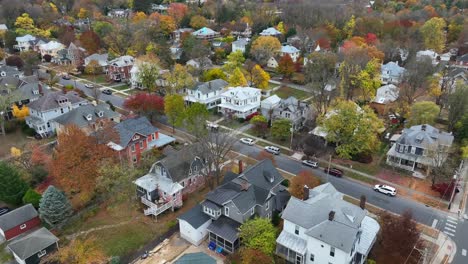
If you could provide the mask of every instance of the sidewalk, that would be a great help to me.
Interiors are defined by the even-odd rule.
[[[451,263],[457,251],[457,247],[455,242],[448,236],[442,232],[439,232],[439,235],[437,239],[435,239],[426,235],[422,234],[421,235],[422,238],[435,244],[438,246],[438,249],[431,261],[428,263],[435,264],[442,264]]]

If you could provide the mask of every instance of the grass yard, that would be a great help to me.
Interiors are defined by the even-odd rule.
[[[237,129],[241,127],[249,124],[248,122],[244,122],[242,123],[234,119],[231,120],[225,119],[219,123],[217,124],[222,125],[228,127],[232,129]]]
[[[106,76],[105,74],[94,75],[84,74],[82,75],[79,76],[79,77],[90,81],[91,82],[99,83],[101,84],[105,84],[107,83]]]
[[[285,99],[289,97],[289,96],[293,96],[300,100],[306,99],[307,98],[311,96],[311,94],[303,91],[286,86],[283,86],[274,92],[276,95],[283,99]]]
[[[129,84],[120,84],[122,85],[114,86],[109,86],[112,88],[116,90],[123,91],[121,90],[125,90],[131,88]]]
[[[0,245],[0,263],[7,263],[9,261],[13,260],[13,257],[11,253],[6,249],[7,244],[5,241],[4,243]]]

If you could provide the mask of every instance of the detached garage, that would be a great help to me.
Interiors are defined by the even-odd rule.
[[[200,204],[198,204],[187,212],[178,218],[179,222],[179,226],[181,237],[193,244],[197,246],[205,239],[208,233],[207,228],[211,223],[212,219],[208,215],[204,213]]]

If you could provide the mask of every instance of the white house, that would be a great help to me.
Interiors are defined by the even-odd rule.
[[[376,96],[374,100],[374,102],[381,104],[387,104],[393,102],[397,100],[399,95],[399,89],[393,84],[389,84],[381,87],[377,89]]]
[[[231,114],[236,117],[241,118],[245,118],[249,115],[253,113],[257,112],[260,106],[261,94],[261,89],[254,88],[248,87],[230,87],[226,92],[222,93],[221,98],[221,103],[218,107],[218,111],[224,114],[230,115]]]
[[[274,57],[270,57],[267,62],[267,67],[274,69],[276,69],[278,66],[278,62]]]
[[[438,64],[437,58],[438,54],[432,50],[422,50],[417,52],[416,55],[417,60],[419,60],[423,58],[424,57],[428,57],[432,60],[432,64],[434,65]]]
[[[343,194],[337,191],[329,182],[310,190],[305,187],[304,201],[291,197],[281,217],[284,219],[283,230],[277,239],[276,254],[291,263],[302,264],[350,264],[364,264],[367,257],[376,239],[380,226],[377,221],[368,216],[365,207],[365,203],[360,207],[343,200]]]
[[[36,37],[28,34],[27,35],[16,37],[16,42],[18,43],[13,47],[20,51],[24,51],[32,49],[31,45],[31,41],[32,42],[36,41]]]
[[[290,56],[294,63],[295,62],[298,60],[298,59],[300,55],[300,51],[295,47],[290,45],[283,45],[281,48],[281,56],[287,55],[286,54]]]
[[[220,35],[219,32],[217,32],[209,28],[205,27],[202,28],[192,33],[192,35],[199,39],[207,39],[209,40],[217,37]]]
[[[60,91],[58,92],[50,92],[29,104],[30,115],[26,119],[26,123],[44,138],[55,133],[54,127],[51,123],[51,120],[90,102],[85,99],[80,97],[76,93],[72,92],[64,93]]]
[[[282,33],[273,27],[269,27],[271,28],[268,28],[264,30],[259,34],[262,36],[278,36],[282,35]]]
[[[208,57],[203,57],[205,58],[197,58],[187,61],[186,65],[190,66],[196,69],[202,69],[202,70],[213,67],[213,63],[212,62]]]
[[[181,237],[193,244],[198,246],[206,237],[208,235],[208,231],[207,227],[211,225],[212,221],[211,217],[207,214],[203,212],[201,204],[198,204],[191,209],[186,213],[182,215],[178,218],[179,222],[179,226]]]
[[[183,97],[187,104],[191,104],[196,102],[206,105],[207,109],[211,109],[217,107],[221,102],[221,95],[224,89],[229,84],[225,80],[219,79],[214,80],[199,84],[192,89],[187,89],[187,95]]]
[[[248,45],[249,41],[249,39],[247,38],[239,38],[239,39],[233,42],[232,43],[232,52],[241,51],[243,53],[245,53],[246,46]]]
[[[268,120],[269,118],[269,117],[273,115],[274,109],[278,107],[281,101],[281,98],[279,97],[275,94],[275,95],[270,96],[267,98],[261,101],[261,114],[267,118]]]
[[[59,56],[57,56],[59,51],[66,48],[63,44],[56,41],[51,41],[47,43],[39,45],[39,51],[42,57],[46,56],[44,55],[49,55],[53,58],[57,58]]]
[[[102,68],[103,72],[105,72],[108,65],[108,54],[106,53],[102,54],[98,54],[96,53],[86,57],[84,60],[84,65],[86,66],[92,61],[96,61]]]
[[[403,75],[405,71],[405,68],[399,66],[397,61],[396,63],[391,61],[381,66],[381,81],[384,85],[385,84],[391,83],[396,84],[400,82]]]

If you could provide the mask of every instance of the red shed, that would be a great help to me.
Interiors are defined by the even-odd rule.
[[[6,240],[10,240],[16,237],[25,232],[41,225],[41,222],[39,218],[38,213],[34,207],[30,204],[27,204],[8,213],[0,216],[0,233]]]

